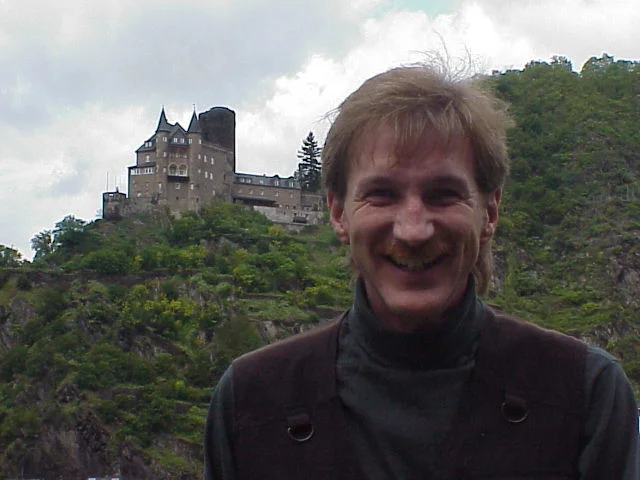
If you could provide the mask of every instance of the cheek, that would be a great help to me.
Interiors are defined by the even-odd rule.
[[[459,223],[450,223],[448,231],[447,240],[451,242],[459,248],[465,256],[470,255],[477,255],[480,245],[480,233],[477,226],[472,222],[461,222]]]

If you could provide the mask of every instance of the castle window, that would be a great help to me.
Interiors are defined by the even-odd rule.
[[[163,152],[163,157],[167,157],[167,152]]]
[[[249,190],[249,194],[253,194],[253,190],[251,190],[253,189]]]
[[[187,176],[187,169],[186,165],[183,164],[179,167],[178,171],[178,175],[181,176]]]
[[[177,171],[177,167],[175,164],[171,164],[170,166],[169,164],[169,175],[174,176],[176,175]]]
[[[179,190],[181,188],[181,184],[180,183],[176,183],[175,186],[176,190]]]
[[[167,140],[167,137],[165,137],[167,136],[163,137],[163,140],[166,144]]]
[[[161,192],[162,190],[162,183],[158,183],[158,191]]]
[[[261,185],[264,184],[264,180],[262,179],[260,179],[259,182]]]
[[[202,144],[202,140],[200,138],[199,140],[199,144]]]
[[[277,186],[279,186],[279,180],[275,179],[274,181],[274,185]]]
[[[201,169],[198,169],[198,174],[201,174],[202,173]]]
[[[192,182],[190,185],[190,189],[193,190],[194,190],[194,185]]]
[[[191,146],[192,143],[192,140],[193,139],[189,138],[188,141],[188,142]]]
[[[151,161],[150,159],[150,155],[146,155],[145,158],[145,162],[147,162],[147,163]]]
[[[215,165],[215,159],[212,155],[211,160],[211,164],[214,165]]]
[[[206,180],[208,177],[208,173],[206,170],[204,175],[205,177]]]
[[[180,143],[183,144],[185,143],[185,139],[184,138],[180,138]]]
[[[264,196],[264,192],[262,189],[260,192],[261,197],[262,196]]]
[[[215,189],[212,189],[212,196],[216,196],[216,192]]]
[[[198,159],[201,159],[201,154],[198,154]]]
[[[276,192],[275,195],[275,197],[279,197],[279,192]]]
[[[178,143],[178,139],[174,137],[173,139],[173,143]]]
[[[293,193],[290,193],[290,198],[293,198]]]

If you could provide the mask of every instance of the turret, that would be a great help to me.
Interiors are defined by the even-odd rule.
[[[197,116],[195,110],[194,110],[187,132],[189,134],[202,134],[202,130]]]
[[[171,129],[171,125],[168,123],[165,112],[164,107],[162,107],[162,109],[156,132],[169,132]]]

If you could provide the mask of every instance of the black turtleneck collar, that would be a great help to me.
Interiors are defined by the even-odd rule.
[[[438,332],[415,332],[409,333],[396,331],[385,325],[371,310],[368,303],[363,282],[359,279],[356,286],[354,304],[348,316],[348,328],[363,349],[376,361],[395,368],[424,369],[438,369],[455,367],[467,362],[474,353],[481,326],[484,306],[476,297],[474,280],[471,276],[466,291],[460,303],[445,312],[445,321]]]

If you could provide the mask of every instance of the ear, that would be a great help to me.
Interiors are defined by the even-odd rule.
[[[337,197],[332,191],[327,194],[327,203],[329,210],[330,220],[334,230],[338,238],[343,244],[350,244],[347,225],[344,213],[344,200]]]
[[[499,218],[499,207],[502,195],[502,191],[500,187],[487,195],[486,212],[486,220],[482,231],[481,238],[482,243],[486,242],[492,238],[496,230]]]

